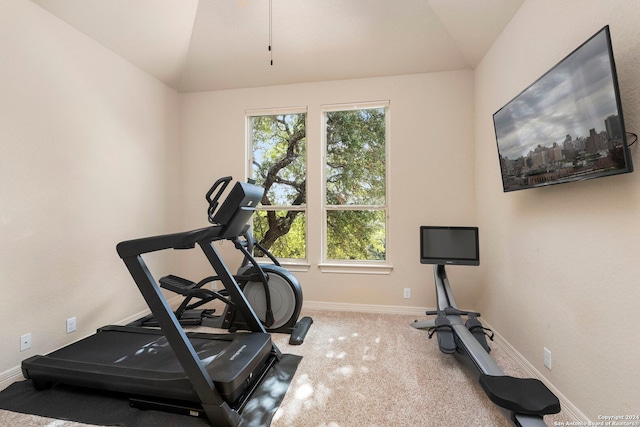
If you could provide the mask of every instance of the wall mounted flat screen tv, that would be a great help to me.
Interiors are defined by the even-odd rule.
[[[424,226],[420,226],[420,263],[425,264],[448,265],[479,265],[479,252],[478,227]]]
[[[493,115],[503,186],[505,192],[589,179],[631,172],[633,168],[627,142],[609,28],[605,26],[560,62]]]

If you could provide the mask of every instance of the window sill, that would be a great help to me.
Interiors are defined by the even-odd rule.
[[[295,272],[305,272],[309,271],[310,267],[309,263],[304,262],[300,262],[284,261],[281,260],[279,261],[282,267],[285,268],[290,271]]]
[[[386,264],[368,264],[365,262],[346,262],[342,263],[324,263],[318,264],[318,268],[324,273],[355,274],[389,275],[393,269],[393,266]],[[304,261],[300,262],[289,260],[279,260],[282,267],[292,272],[306,272],[310,270],[310,264]],[[271,262],[267,262],[263,259],[260,259],[260,263],[266,263],[271,264]]]
[[[318,266],[323,273],[335,273],[358,274],[367,274],[386,275],[390,274],[393,269],[393,266],[385,264],[376,264],[354,263],[323,263]]]

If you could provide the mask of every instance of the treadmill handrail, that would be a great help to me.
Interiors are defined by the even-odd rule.
[[[224,239],[229,237],[225,226],[220,225],[216,225],[183,232],[153,236],[135,239],[121,242],[117,244],[116,248],[120,258],[134,257],[146,253],[169,249],[189,249],[194,248],[196,243],[201,242],[207,242]],[[245,225],[246,229],[250,225]]]

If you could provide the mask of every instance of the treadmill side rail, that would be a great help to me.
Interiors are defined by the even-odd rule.
[[[203,402],[219,405],[223,400],[215,389],[212,381],[198,357],[193,347],[187,338],[182,328],[148,269],[141,256],[122,258],[125,263],[152,312],[159,323],[161,328],[180,362],[192,383],[196,392]]]
[[[165,299],[158,284],[150,272],[140,253],[132,253],[136,247],[138,251],[156,248],[176,247],[184,244],[188,246],[197,244],[204,253],[213,269],[246,321],[252,332],[266,333],[265,329],[212,243],[226,233],[217,230],[222,226],[214,226],[208,228],[182,233],[123,242],[118,245],[118,251],[165,336],[188,377],[210,421],[216,425],[226,426],[236,426],[239,421],[238,412],[230,407],[216,387],[184,332],[178,320]],[[282,356],[279,350],[270,340],[270,351],[278,360]],[[241,209],[240,217],[246,216],[246,209]]]

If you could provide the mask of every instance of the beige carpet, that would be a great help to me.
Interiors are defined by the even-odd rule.
[[[488,400],[474,378],[452,356],[443,354],[439,351],[436,339],[429,340],[426,332],[409,327],[416,316],[338,312],[307,311],[302,314],[310,316],[315,320],[302,346],[288,346],[288,335],[274,334],[274,340],[283,353],[297,354],[303,357],[289,390],[272,423],[272,427],[365,427],[475,426],[500,427],[510,425],[499,410]],[[41,427],[78,427],[84,424],[0,411],[0,426]],[[517,367],[495,343],[491,343],[493,357],[506,373],[515,376],[523,376]],[[549,426],[555,421],[568,421],[560,414],[544,417]]]

